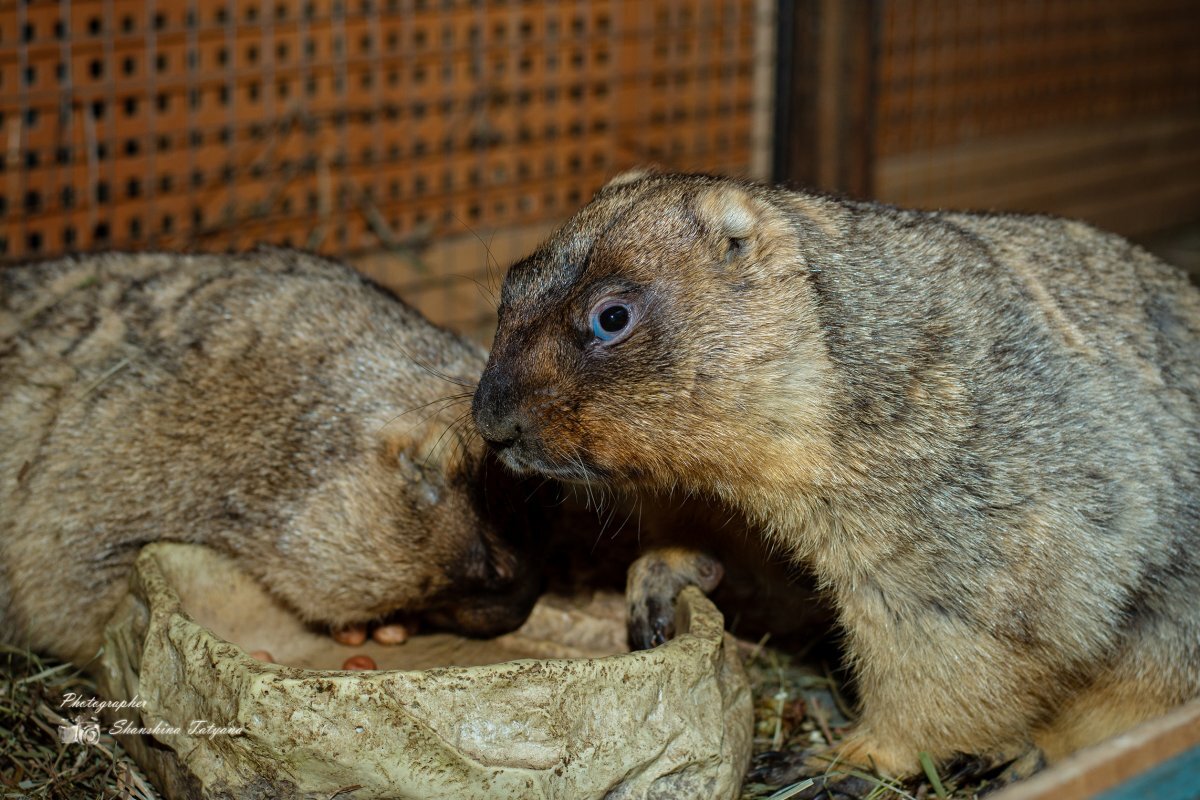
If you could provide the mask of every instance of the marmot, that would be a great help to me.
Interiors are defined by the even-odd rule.
[[[494,348],[472,403],[477,428],[511,468],[560,478],[712,495],[743,509],[777,546],[810,565],[835,605],[860,697],[861,719],[835,757],[897,777],[916,773],[922,750],[943,761],[965,754],[1004,761],[1022,754],[1021,769],[1063,756],[1200,695],[1200,294],[1181,272],[1121,238],[1073,220],[1012,214],[913,211],[707,176],[633,173],[618,177],[504,279]]]
[[[341,625],[378,619],[394,611],[425,613],[439,623],[471,634],[491,635],[522,623],[537,594],[538,578],[523,544],[518,512],[508,521],[501,491],[485,496],[485,448],[465,425],[467,398],[485,361],[484,350],[432,325],[411,308],[346,267],[295,251],[266,250],[243,255],[112,254],[0,269],[0,640],[82,663],[96,654],[108,616],[126,589],[127,573],[141,545],[163,538],[201,542],[233,555],[243,568],[308,621]]]

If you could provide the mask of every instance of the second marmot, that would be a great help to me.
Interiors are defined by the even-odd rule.
[[[478,428],[512,468],[566,479],[710,494],[740,507],[798,561],[808,562],[836,605],[861,698],[861,720],[836,757],[898,776],[917,773],[922,750],[943,761],[966,753],[993,759],[1053,760],[1200,695],[1200,294],[1180,272],[1122,239],[1077,222],[1038,216],[908,211],[709,177],[634,173],[617,178],[538,250],[512,268],[503,285],[498,333],[472,408]]]

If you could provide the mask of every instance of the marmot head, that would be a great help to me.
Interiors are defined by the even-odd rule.
[[[256,497],[276,514],[261,532],[227,538],[265,584],[309,621],[344,625],[382,619],[393,613],[415,616],[467,635],[493,636],[518,627],[526,618],[541,588],[529,521],[518,500],[525,495],[470,428],[465,406],[486,358],[483,349],[434,326],[391,296],[330,266],[333,280],[291,278],[295,296],[271,305],[269,329],[280,331],[269,343],[267,363],[230,362],[212,371],[213,390],[204,397],[203,414],[213,416],[205,431],[220,430],[235,458],[223,471],[239,496]]]
[[[824,404],[829,373],[806,262],[797,242],[820,226],[786,205],[788,195],[761,186],[706,176],[639,174],[620,175],[529,257],[512,266],[503,285],[497,333],[490,358],[472,404],[476,427],[512,469],[580,481],[588,480],[720,490],[722,482],[737,482],[739,468],[763,481],[763,467],[777,448],[807,447],[812,468],[819,470],[828,439]]]
[[[516,500],[529,492],[518,488],[519,480],[500,467],[477,439],[469,441],[463,431],[441,429],[436,424],[426,427],[433,437],[413,436],[411,431],[389,429],[365,434],[375,439],[358,452],[341,477],[325,482],[295,521],[304,541],[291,540],[285,551],[302,553],[291,566],[308,574],[287,585],[301,590],[288,599],[308,617],[340,625],[382,619],[396,612],[463,635],[489,637],[512,631],[523,623],[539,593],[541,577],[532,539],[532,521]],[[327,530],[338,533],[330,542],[312,534]],[[277,585],[283,567],[271,571],[268,578]]]

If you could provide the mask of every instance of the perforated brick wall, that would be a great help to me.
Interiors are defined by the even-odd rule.
[[[526,225],[568,216],[613,172],[640,163],[743,174],[751,170],[755,142],[755,0],[534,2],[461,0],[279,0],[275,2],[164,2],[153,0],[84,0],[49,2],[0,2],[0,258],[7,260],[100,248],[241,248],[262,240],[343,254],[422,242],[475,229]]]

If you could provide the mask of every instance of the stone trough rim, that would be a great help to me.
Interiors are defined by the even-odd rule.
[[[201,708],[223,708],[240,723],[261,713],[265,728],[286,723],[263,704],[271,695],[308,704],[295,712],[312,725],[330,724],[329,712],[337,703],[374,702],[394,717],[394,727],[379,734],[393,744],[408,735],[429,749],[443,774],[462,773],[448,779],[446,793],[423,797],[601,797],[605,794],[575,793],[565,775],[563,791],[531,784],[525,792],[472,794],[463,788],[487,773],[501,783],[501,772],[546,772],[570,767],[572,751],[564,739],[529,743],[529,764],[491,756],[486,747],[470,750],[422,717],[405,698],[409,693],[469,709],[474,687],[486,686],[496,703],[517,703],[530,693],[562,686],[561,709],[574,688],[560,678],[589,669],[655,679],[660,697],[690,686],[717,687],[707,704],[719,701],[715,719],[713,708],[698,709],[711,731],[693,731],[711,753],[697,755],[714,773],[714,781],[726,790],[715,796],[737,796],[727,788],[738,786],[749,752],[752,718],[748,687],[732,638],[724,632],[720,613],[697,588],[680,593],[677,629],[685,632],[657,649],[584,658],[519,658],[478,666],[447,666],[418,670],[389,669],[364,671],[314,669],[259,661],[195,620],[171,580],[168,549],[181,545],[155,542],[139,554],[131,580],[131,595],[110,626],[101,668],[107,695],[140,696],[148,705],[141,713],[144,722],[169,719],[179,708],[196,701]],[[231,747],[232,740],[214,739],[194,748],[178,736],[152,737],[176,753],[176,768],[185,764],[194,791],[168,796],[248,796],[236,788],[254,780],[253,770],[241,769],[225,788],[206,783],[203,773],[218,762],[235,763],[258,760]],[[215,681],[211,698],[188,695],[189,680],[199,669]],[[294,771],[279,763],[273,791],[294,776]],[[330,753],[317,735],[298,750]],[[169,671],[170,675],[142,675],[145,663]],[[149,743],[131,741],[129,749],[137,757]],[[159,777],[170,765],[142,764]],[[307,797],[300,780],[294,797]],[[130,656],[123,670],[118,652]],[[353,797],[383,797],[370,791]],[[629,797],[673,796],[635,793]],[[120,624],[131,617],[143,624]],[[254,752],[254,741],[241,742]],[[556,761],[550,754],[567,753]]]

